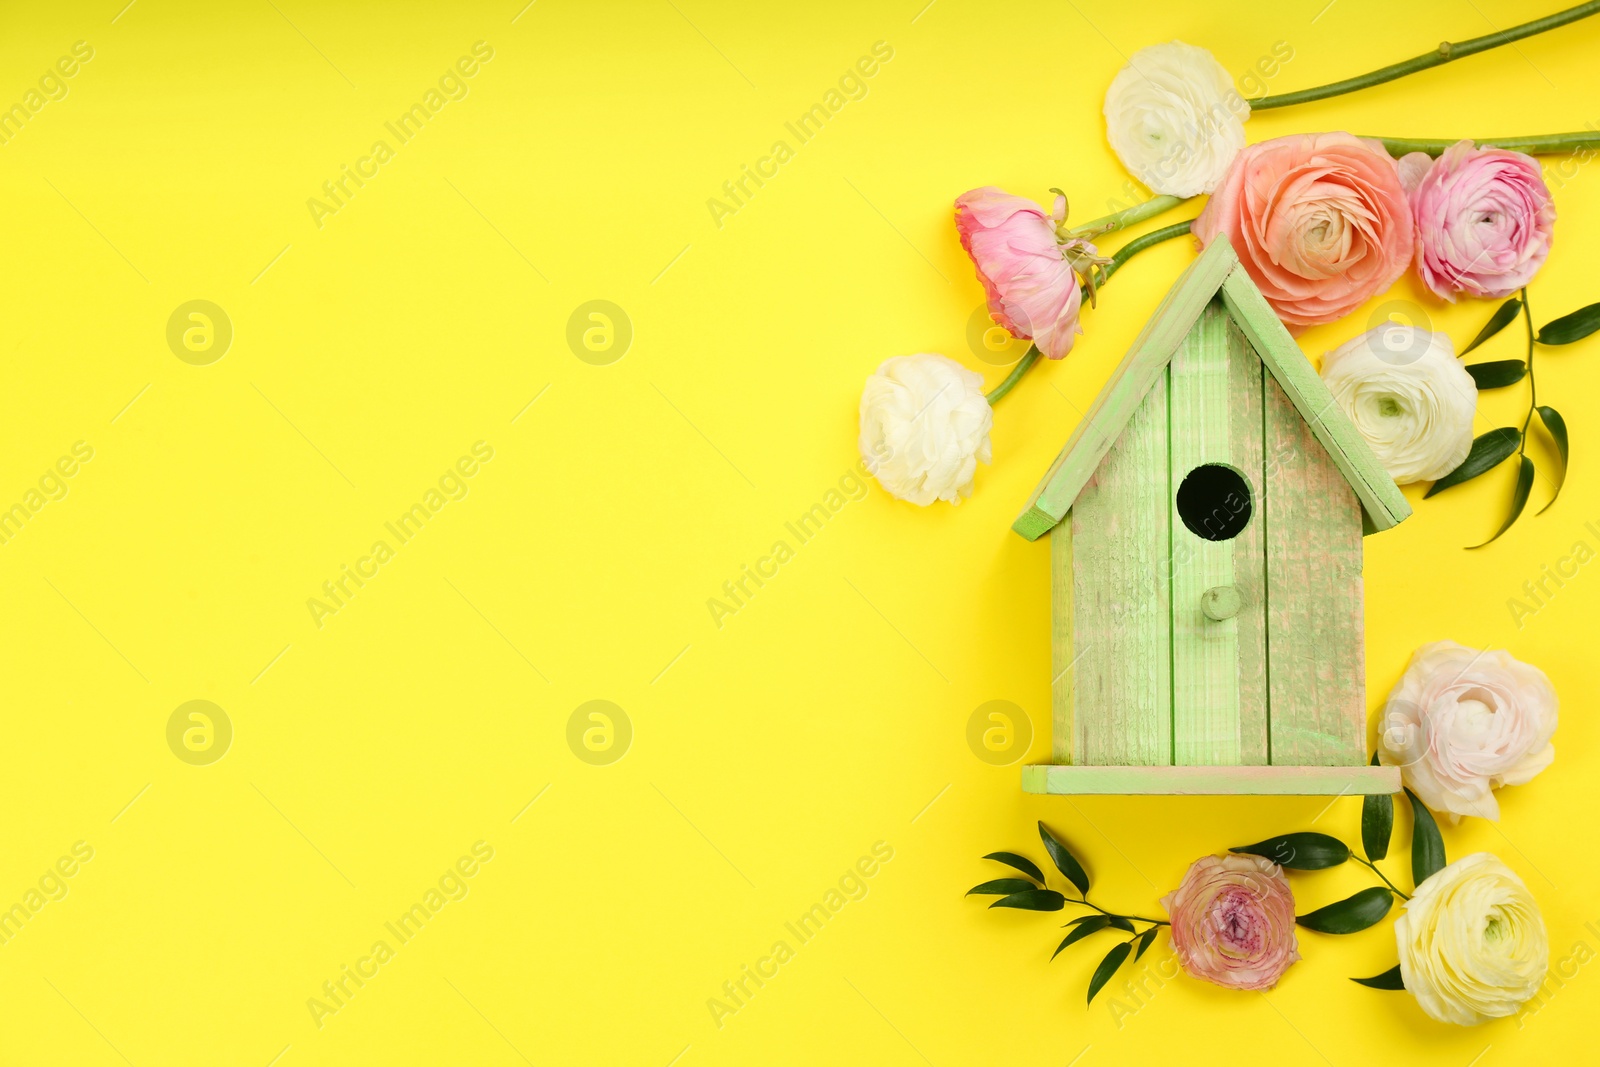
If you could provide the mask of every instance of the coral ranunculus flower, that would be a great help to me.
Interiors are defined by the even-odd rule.
[[[1395,162],[1379,144],[1344,132],[1287,136],[1251,145],[1240,153],[1192,228],[1203,247],[1225,232],[1246,271],[1280,317],[1294,332],[1341,318],[1393,284],[1403,274],[1412,257],[1414,244],[1412,215]]]
[[[1055,215],[1048,215],[1037,203],[990,186],[970,191],[957,198],[955,219],[962,245],[972,259],[985,290],[991,318],[1019,339],[1031,339],[1045,356],[1057,360],[1069,353],[1080,330],[1078,319],[1081,300],[1078,280],[1067,254],[1089,261],[1096,254],[1092,245],[1082,240],[1059,242],[1055,224],[1065,214],[1064,198],[1058,197]]]
[[[1293,894],[1281,868],[1266,858],[1250,855],[1205,856],[1192,864],[1179,887],[1160,900],[1170,917],[1172,944],[1183,970],[1192,977],[1232,989],[1261,990],[1271,989],[1290,965],[1298,960]]]

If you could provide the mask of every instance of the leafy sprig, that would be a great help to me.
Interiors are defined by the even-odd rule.
[[[1526,358],[1522,360],[1493,360],[1465,366],[1480,391],[1510,386],[1526,378],[1529,383],[1529,406],[1521,426],[1498,427],[1476,438],[1463,462],[1436,482],[1424,493],[1425,498],[1483,475],[1515,455],[1519,468],[1507,517],[1493,535],[1473,548],[1480,548],[1493,542],[1515,523],[1526,506],[1536,472],[1533,462],[1525,453],[1535,413],[1561,459],[1553,495],[1538,513],[1548,509],[1559,496],[1569,465],[1569,435],[1564,417],[1553,407],[1539,404],[1534,363],[1536,346],[1566,346],[1600,331],[1600,303],[1590,304],[1535,329],[1525,286],[1520,295],[1504,302],[1461,354],[1465,356],[1522,316],[1526,325]]]
[[[1045,872],[1029,858],[1013,852],[993,852],[982,858],[1005,864],[1026,877],[995,878],[973,887],[967,894],[999,897],[989,907],[1058,912],[1071,904],[1091,910],[1063,924],[1068,931],[1051,956],[1052,960],[1068,947],[1108,930],[1121,935],[1094,969],[1086,992],[1089,1003],[1125,963],[1142,957],[1169,921],[1112,912],[1089,900],[1090,876],[1071,850],[1040,821],[1039,834],[1053,865],[1078,896],[1048,887]],[[1364,796],[1360,829],[1363,856],[1337,837],[1305,830],[1281,835],[1248,845],[1229,848],[1230,852],[1264,857],[1290,871],[1327,870],[1353,860],[1371,870],[1382,884],[1365,888],[1342,900],[1295,917],[1297,925],[1321,933],[1341,935],[1369,929],[1390,914],[1396,902],[1412,899],[1377,864],[1388,857],[1394,823],[1394,798],[1388,793]],[[1413,886],[1421,885],[1448,863],[1441,833],[1431,813],[1409,788],[1404,790],[1414,816],[1410,853]],[[1397,990],[1405,988],[1399,964],[1380,974],[1351,981],[1374,989]]]
[[[1263,856],[1291,870],[1323,870],[1353,859],[1372,870],[1384,885],[1370,887],[1340,901],[1297,917],[1297,924],[1322,933],[1347,934],[1370,928],[1388,915],[1396,899],[1409,900],[1410,896],[1393,883],[1376,864],[1387,856],[1393,828],[1393,799],[1388,793],[1364,797],[1361,828],[1365,859],[1337,838],[1320,833],[1306,832],[1286,834],[1251,845],[1232,848],[1232,852]],[[1413,811],[1411,858],[1413,885],[1419,885],[1447,864],[1442,836],[1430,812],[1408,788],[1404,790]],[[1390,970],[1368,978],[1356,978],[1351,980],[1372,988],[1391,990],[1404,989],[1398,964]]]
[[[1069,946],[1106,930],[1129,935],[1113,946],[1101,960],[1090,980],[1086,999],[1089,1003],[1130,956],[1136,962],[1151,946],[1161,927],[1170,925],[1168,921],[1111,912],[1088,900],[1091,883],[1088,873],[1069,848],[1040,821],[1038,827],[1041,839],[1054,867],[1078,893],[1075,898],[1047,886],[1044,872],[1032,860],[1013,852],[992,852],[982,858],[1001,862],[1028,877],[992,879],[970,889],[967,895],[994,895],[999,897],[989,907],[1041,911],[1060,911],[1070,904],[1091,909],[1093,913],[1076,917],[1063,925],[1069,930],[1052,955],[1052,960]],[[1142,931],[1137,924],[1146,924]]]

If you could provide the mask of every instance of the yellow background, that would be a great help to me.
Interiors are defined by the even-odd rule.
[[[0,951],[0,1062],[22,1064],[698,1064],[1288,1062],[1521,1063],[1584,1055],[1600,985],[1586,967],[1537,1014],[1465,1031],[1428,1022],[1408,997],[1351,985],[1395,961],[1389,925],[1344,940],[1303,933],[1303,960],[1269,995],[1230,993],[1184,979],[1083,1007],[1092,947],[1047,962],[1062,916],[990,912],[963,890],[1003,871],[977,857],[1003,847],[1042,857],[1032,823],[1044,817],[1085,857],[1104,903],[1149,914],[1195,856],[1292,828],[1358,836],[1356,799],[1034,799],[967,748],[966,723],[980,703],[1008,699],[1032,716],[1032,760],[1048,754],[1048,548],[1008,532],[1021,503],[1191,251],[1178,241],[1142,256],[1110,285],[1071,358],[1039,368],[997,409],[993,459],[966,505],[915,509],[873,489],[847,505],[720,629],[705,605],[851,470],[861,381],[888,355],[941,351],[1000,380],[966,340],[981,293],[950,224],[953,197],[988,182],[1042,199],[1059,184],[1082,221],[1131,196],[1104,139],[1099,101],[1127,53],[1175,37],[1208,47],[1237,75],[1284,41],[1294,50],[1270,90],[1312,86],[1542,13],[1549,3],[995,4],[956,0],[775,5],[710,1],[347,4],[108,1],[10,6],[0,20],[0,103],[18,99],[79,39],[95,54],[0,152],[6,240],[0,268],[0,504],[16,503],[77,440],[95,454],[0,552],[4,705],[0,907],[19,901],[78,840],[95,853]],[[1417,644],[1442,638],[1508,650],[1548,671],[1565,701],[1554,767],[1501,797],[1503,821],[1444,828],[1450,856],[1492,849],[1525,878],[1543,906],[1555,961],[1600,942],[1593,815],[1600,791],[1590,678],[1600,580],[1590,567],[1519,628],[1506,602],[1581,539],[1597,548],[1600,340],[1539,355],[1540,392],[1572,425],[1576,470],[1558,503],[1476,554],[1510,494],[1509,469],[1417,506],[1415,518],[1366,544],[1369,703],[1376,707]],[[1597,24],[1582,24],[1363,94],[1255,117],[1251,140],[1307,129],[1438,137],[1575,130],[1600,120]],[[1556,249],[1532,290],[1541,321],[1599,298],[1600,168],[1576,166],[1559,183]],[[316,626],[306,605],[479,440],[495,458],[339,612]],[[467,87],[319,229],[307,204],[480,39],[495,50]],[[306,1005],[479,840],[494,859],[320,1029]],[[582,763],[566,743],[573,709],[594,698],[615,702],[633,724],[631,750],[607,767]],[[235,338],[220,362],[191,367],[167,348],[168,316],[196,298],[225,308]],[[222,706],[235,732],[225,758],[197,768],[167,748],[168,716],[196,698]],[[621,361],[591,366],[567,347],[568,316],[595,298],[624,308],[635,334]],[[880,840],[894,855],[808,945],[784,930]],[[880,40],[894,55],[809,144],[784,130]],[[720,228],[705,203],[782,138],[796,155]],[[706,1002],[784,938],[796,954],[719,1028]],[[1407,278],[1391,293],[1464,344],[1492,305],[1441,306]],[[1304,911],[1366,884],[1353,868],[1293,878]],[[1522,385],[1482,398],[1479,431],[1522,418]],[[1301,340],[1312,356],[1361,331],[1379,302]],[[1482,355],[1520,357],[1515,329]],[[1404,816],[1390,873],[1406,876]]]

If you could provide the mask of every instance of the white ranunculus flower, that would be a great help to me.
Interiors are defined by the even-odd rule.
[[[1539,991],[1548,970],[1548,938],[1538,905],[1520,878],[1491,853],[1473,853],[1443,868],[1419,885],[1394,923],[1403,985],[1414,995],[1423,1011],[1437,1021],[1468,1025],[1513,1014]]]
[[[1332,395],[1397,483],[1402,484],[1439,479],[1459,465],[1470,451],[1477,394],[1476,383],[1457,358],[1448,335],[1389,321],[1343,344],[1323,357],[1321,376]]]
[[[1243,123],[1250,115],[1249,105],[1233,86],[1230,76],[1207,50],[1175,41],[1143,48],[1115,76],[1107,92],[1104,107],[1109,143],[1128,170],[1142,183],[1156,192],[1185,198],[1213,191],[1245,143]]]
[[[1554,760],[1552,737],[1558,723],[1558,700],[1545,673],[1502,650],[1478,651],[1447,640],[1418,648],[1383,708],[1379,736],[1379,757],[1382,764],[1401,767],[1404,783],[1432,810],[1448,814],[1454,823],[1464,814],[1498,819],[1499,809],[1492,790],[1501,786],[1525,784]]]
[[[982,376],[941,355],[921,354],[889,358],[867,380],[860,403],[860,452],[869,469],[893,496],[924,507],[939,498],[955,504],[971,493],[977,461],[989,463],[992,410],[982,391]]]

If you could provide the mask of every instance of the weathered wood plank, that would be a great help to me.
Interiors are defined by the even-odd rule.
[[[1352,424],[1334,404],[1329,392],[1246,272],[1237,267],[1221,285],[1222,298],[1265,365],[1355,491],[1374,530],[1389,529],[1411,514],[1411,509],[1398,487]]]
[[[1398,793],[1401,787],[1400,769],[1386,766],[1328,767],[1316,766],[1147,767],[1120,767],[1033,765],[1023,767],[1022,786],[1026,793],[1068,795],[1101,794],[1206,795],[1313,795],[1330,796]]]
[[[1141,404],[1154,382],[1163,377],[1167,361],[1238,261],[1226,238],[1219,238],[1191,264],[1162,301],[1030,497],[1012,528],[1031,541],[1059,523]]]
[[[1251,472],[1261,470],[1260,363],[1229,325],[1228,313],[1218,301],[1204,311],[1169,365],[1171,517],[1174,764],[1181,765],[1266,764],[1267,744],[1263,686],[1256,681],[1264,661],[1261,545],[1252,497],[1256,495]],[[1241,534],[1228,540],[1209,540],[1186,526],[1177,501],[1179,485],[1191,471],[1208,464],[1225,466],[1244,478],[1241,489],[1208,502],[1205,514],[1189,516],[1205,530],[1218,533],[1249,510],[1250,520]],[[1211,618],[1201,609],[1204,596],[1213,588],[1232,588],[1240,594],[1239,612],[1222,620]]]
[[[1238,764],[1264,765],[1269,763],[1269,741],[1266,624],[1267,586],[1266,582],[1263,508],[1263,378],[1268,373],[1230,314],[1228,318],[1230,444],[1237,466],[1251,485],[1252,520],[1233,541],[1233,584],[1242,604],[1235,617],[1236,625],[1238,708]]]
[[[1071,763],[1073,754],[1073,685],[1076,666],[1073,660],[1074,651],[1072,596],[1073,575],[1072,560],[1072,524],[1068,522],[1059,525],[1051,534],[1051,539],[1052,713],[1052,760],[1058,763]]]
[[[1365,763],[1365,717],[1361,505],[1345,477],[1276,381],[1268,376],[1264,390],[1267,453],[1264,468],[1266,507],[1267,641],[1270,657],[1269,692],[1271,759],[1274,764],[1348,766]]]
[[[1169,539],[1167,453],[1167,390],[1164,376],[1153,385],[1079,495],[1070,513],[1072,548],[1072,608],[1075,664],[1070,749],[1075,763],[1103,765],[1154,765],[1171,763],[1170,616],[1168,594]]]

